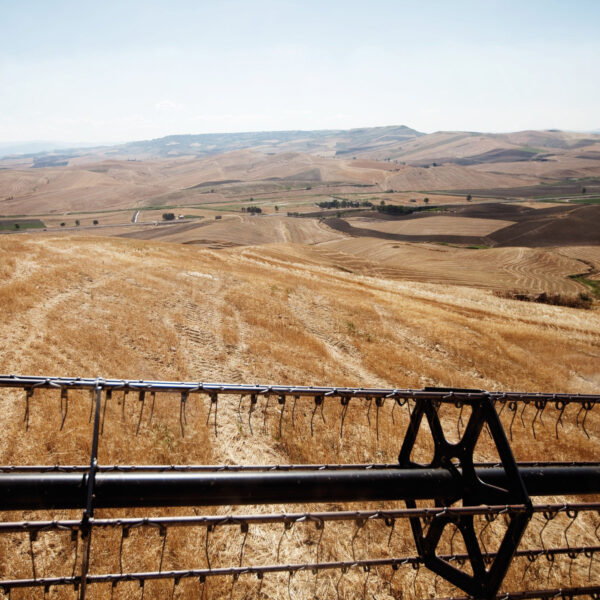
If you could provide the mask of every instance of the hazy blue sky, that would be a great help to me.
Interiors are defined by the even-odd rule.
[[[536,128],[591,129],[600,128],[600,0],[430,1],[318,1],[254,0],[250,1],[154,0],[0,0],[0,142],[40,139],[100,142],[150,138],[176,133],[331,128],[403,124],[428,132],[448,129],[502,131]]]

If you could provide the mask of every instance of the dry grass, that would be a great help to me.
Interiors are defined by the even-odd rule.
[[[190,247],[127,240],[22,236],[0,239],[2,262],[0,371],[113,377],[410,387],[445,385],[477,388],[596,392],[600,383],[600,317],[598,312],[524,303],[495,297],[491,292],[451,286],[401,282],[353,274],[323,265],[318,256],[301,246],[269,246],[216,252]],[[288,402],[279,428],[280,406],[261,400],[252,418],[253,436],[248,427],[248,401],[243,402],[240,422],[234,397],[220,400],[217,438],[206,425],[207,399],[191,396],[185,438],[179,434],[178,397],[159,395],[152,424],[144,417],[139,436],[135,435],[140,406],[131,394],[122,409],[123,396],[117,392],[107,410],[106,426],[100,448],[101,463],[251,463],[396,461],[408,413],[388,402],[379,411],[379,437],[375,408],[352,401],[340,436],[341,405],[334,399],[314,415],[311,401],[298,402],[293,426]],[[65,427],[61,433],[58,395],[48,392],[34,395],[29,431],[23,430],[23,399],[18,393],[2,391],[0,405],[5,433],[0,440],[0,463],[85,463],[89,450],[88,395],[73,394]],[[534,439],[530,425],[536,409],[529,407],[515,420],[513,449],[518,459],[591,460],[598,454],[599,417],[593,410],[587,418],[590,441],[575,426],[575,407],[569,407],[559,441],[554,440],[554,409],[548,409]],[[367,580],[367,598],[428,597],[435,595],[435,577],[401,568],[389,586],[390,570],[373,571]],[[388,550],[389,528],[372,522],[356,536],[356,557],[415,554],[407,524],[398,524]],[[163,568],[205,567],[204,529],[169,531]],[[70,574],[74,548],[65,533],[42,535],[35,543],[38,574]],[[157,569],[161,543],[158,532],[138,530],[124,542],[124,569]],[[26,536],[14,535],[0,539],[0,576],[30,576],[31,570]],[[318,532],[308,523],[289,530],[281,541],[281,560],[291,562],[315,559]],[[251,527],[244,553],[244,564],[274,562],[282,528]],[[340,573],[319,575],[299,574],[290,581],[292,598],[335,597]],[[321,560],[351,560],[354,525],[326,526],[319,554]],[[208,539],[212,565],[237,564],[242,537],[238,528],[220,528]],[[120,535],[106,531],[95,538],[92,568],[98,572],[118,572]],[[506,581],[506,590],[546,585],[547,565],[542,560],[532,564],[526,582],[520,583],[525,561],[517,561]],[[365,573],[349,572],[339,581],[340,598],[362,598]],[[288,594],[288,575],[264,578],[262,597],[285,598]],[[572,543],[592,541],[595,523],[582,514],[568,533]],[[231,597],[257,597],[258,580],[240,577]],[[205,590],[210,599],[230,597],[230,580],[209,581]],[[200,598],[201,588],[197,581],[180,582],[174,598]],[[556,520],[543,533],[546,544],[563,544],[563,526]],[[145,598],[169,597],[171,586],[155,581],[146,585]],[[550,585],[568,582],[569,560],[553,566]],[[118,585],[114,597],[132,599],[142,594],[136,583]],[[537,548],[542,522],[536,517],[522,545]],[[586,581],[588,563],[580,557],[573,564],[573,583]],[[492,549],[499,534],[500,520],[487,530],[486,543]],[[290,510],[306,507],[243,507],[239,512]],[[110,586],[92,586],[92,598],[110,598]],[[42,598],[42,592],[15,592],[11,598]],[[49,598],[72,598],[72,591],[52,589]],[[488,441],[482,439],[480,457],[494,456]],[[190,509],[145,511],[152,514],[195,513]],[[437,581],[437,596],[452,592],[443,582]],[[506,410],[501,417],[508,430],[512,415]],[[5,519],[40,515],[4,515]],[[453,429],[457,415],[447,415]],[[99,511],[113,516],[124,511]]]

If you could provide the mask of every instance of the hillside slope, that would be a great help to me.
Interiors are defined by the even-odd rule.
[[[429,385],[582,392],[597,392],[600,330],[600,313],[498,299],[489,292],[451,286],[400,282],[360,276],[327,266],[301,246],[281,245],[214,251],[185,246],[106,238],[0,237],[0,317],[0,372],[210,381],[410,387]],[[179,420],[179,398],[159,393],[151,422],[135,397],[115,393],[108,409],[99,452],[100,463],[218,463],[395,462],[407,412],[387,404],[370,417],[365,404],[353,403],[341,433],[339,400],[333,399],[317,417],[312,405],[299,402],[294,420],[275,402],[259,404],[250,430],[249,402],[219,399],[219,412],[207,413],[206,397],[190,396],[185,423]],[[4,432],[0,439],[0,464],[83,464],[89,451],[89,396],[69,394],[70,406],[64,429],[60,428],[60,403],[56,392],[36,392],[30,403],[29,428],[23,423],[24,397],[9,391],[0,396]],[[535,439],[531,432],[532,409],[516,423],[513,450],[519,460],[552,459],[592,460],[598,453],[599,416],[592,411],[586,421],[593,440],[579,446],[573,406],[564,415],[564,432],[557,441],[547,411]],[[30,543],[35,544],[37,573],[70,573],[74,549],[68,533],[41,534],[36,542],[19,533],[0,537],[0,576],[21,577],[31,575]],[[218,528],[207,538],[196,530],[169,532],[163,568],[206,567],[205,554],[211,553],[213,567],[241,561],[239,528]],[[399,523],[390,547],[388,527],[369,526],[356,540],[353,522],[346,527],[327,526],[320,546],[321,558],[352,560],[353,552],[412,555],[415,551],[406,523]],[[155,569],[162,551],[159,532],[134,530],[125,542],[109,531],[94,539],[93,572]],[[283,540],[280,529],[253,527],[244,551],[244,564],[268,564],[279,559],[289,562],[313,561],[318,531],[309,523],[297,526]],[[371,572],[368,591],[382,600],[457,593],[426,573],[402,568],[391,583],[385,569]],[[287,575],[265,577],[261,595],[271,599],[322,597],[336,598],[339,573],[323,573],[317,580],[307,571],[290,581]],[[209,598],[256,597],[257,578],[241,577],[232,594],[228,578],[210,578]],[[111,589],[110,585],[92,585],[89,598],[140,598],[139,586],[134,582]],[[551,586],[572,577],[573,582],[586,581],[588,560],[571,566],[565,561],[553,566]],[[505,590],[546,584],[546,572],[535,566],[524,584],[518,564],[506,579]],[[343,577],[341,597],[350,597],[367,585],[363,573],[353,570]],[[168,597],[175,589],[171,582],[153,581],[146,584],[146,597]],[[200,597],[197,579],[179,583],[174,597],[189,600]],[[581,516],[569,531],[572,538],[584,539],[594,527]],[[562,544],[562,528],[546,530],[545,541]],[[537,524],[523,541],[533,547],[540,545]],[[52,589],[52,597],[71,598],[72,590]],[[265,508],[243,507],[242,511],[281,511],[283,506]],[[508,409],[502,417],[508,429],[511,416]],[[12,518],[33,518],[32,512]],[[488,461],[494,454],[482,449]]]

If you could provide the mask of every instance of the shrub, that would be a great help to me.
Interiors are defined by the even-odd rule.
[[[593,299],[589,294],[582,292],[576,295],[559,294],[553,294],[545,292],[538,294],[530,294],[513,290],[508,290],[504,291],[496,291],[495,295],[499,297],[529,302],[541,303],[551,305],[585,309],[590,309],[593,304]]]

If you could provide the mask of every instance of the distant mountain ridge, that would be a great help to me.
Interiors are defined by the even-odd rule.
[[[443,131],[427,134],[403,125],[341,130],[337,129],[307,131],[299,130],[171,135],[149,140],[142,140],[109,146],[64,148],[21,155],[0,161],[0,168],[57,167],[106,160],[152,160],[182,158],[201,158],[244,150],[250,150],[266,154],[302,153],[325,158],[382,160],[416,166],[434,166],[451,163],[467,166],[491,163],[540,162],[553,160],[555,156],[579,152],[576,158],[597,161],[600,148],[600,135],[556,130],[533,130],[508,133],[488,133],[457,131]]]

